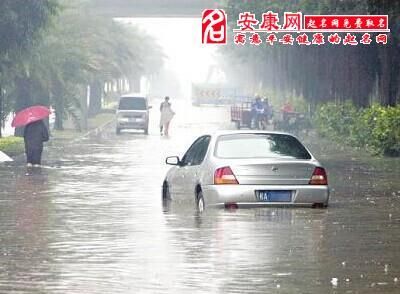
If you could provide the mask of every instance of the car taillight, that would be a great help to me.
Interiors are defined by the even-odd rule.
[[[311,177],[309,184],[314,185],[327,185],[328,183],[327,176],[324,168],[320,167],[316,167]]]
[[[230,167],[221,167],[223,168],[219,168],[215,171],[214,178],[214,184],[218,185],[219,184],[239,184],[237,180]]]

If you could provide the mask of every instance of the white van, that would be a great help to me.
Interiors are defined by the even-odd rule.
[[[139,129],[143,130],[145,134],[148,134],[149,118],[149,109],[152,107],[148,105],[148,100],[145,96],[138,94],[128,94],[120,97],[116,113],[116,133],[120,134],[121,130],[126,129]]]

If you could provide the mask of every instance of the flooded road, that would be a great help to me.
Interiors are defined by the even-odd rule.
[[[171,135],[168,139],[158,134],[157,124],[158,114],[155,108],[149,136],[136,133],[127,133],[117,136],[113,127],[106,129],[103,133],[73,142],[55,143],[45,153],[45,168],[28,174],[23,162],[0,167],[0,293],[244,293],[400,293],[400,161],[391,159],[374,160],[372,164],[367,164],[363,154],[352,153],[326,142],[319,144],[311,139],[306,141],[316,157],[325,164],[333,191],[329,209],[277,208],[242,209],[233,211],[223,210],[208,210],[199,216],[190,205],[175,205],[166,210],[161,203],[161,183],[168,168],[164,163],[165,156],[182,154],[196,136],[208,131],[229,127],[227,110],[223,108],[176,108],[177,115],[171,126]]]

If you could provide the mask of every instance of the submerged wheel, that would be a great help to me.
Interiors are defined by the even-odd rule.
[[[168,182],[164,181],[162,188],[162,199],[165,200],[169,200],[171,199],[171,195],[170,194]]]
[[[197,193],[196,200],[196,208],[198,212],[202,213],[205,209],[205,204],[203,194],[201,190],[200,189]]]
[[[328,205],[325,203],[313,203],[312,206],[312,208],[317,209],[323,209],[327,208]]]
[[[164,212],[169,212],[171,208],[171,199],[169,191],[169,187],[167,182],[164,182],[162,188],[162,207]]]

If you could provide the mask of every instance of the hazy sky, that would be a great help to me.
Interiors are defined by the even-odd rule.
[[[126,18],[124,19],[118,19],[126,23],[130,23],[138,26],[156,39],[163,49],[168,58],[166,61],[166,67],[175,71],[181,83],[183,89],[186,93],[190,88],[191,82],[204,82],[208,71],[209,65],[214,63],[213,56],[217,48],[211,45],[206,46],[201,44],[201,18]]]

